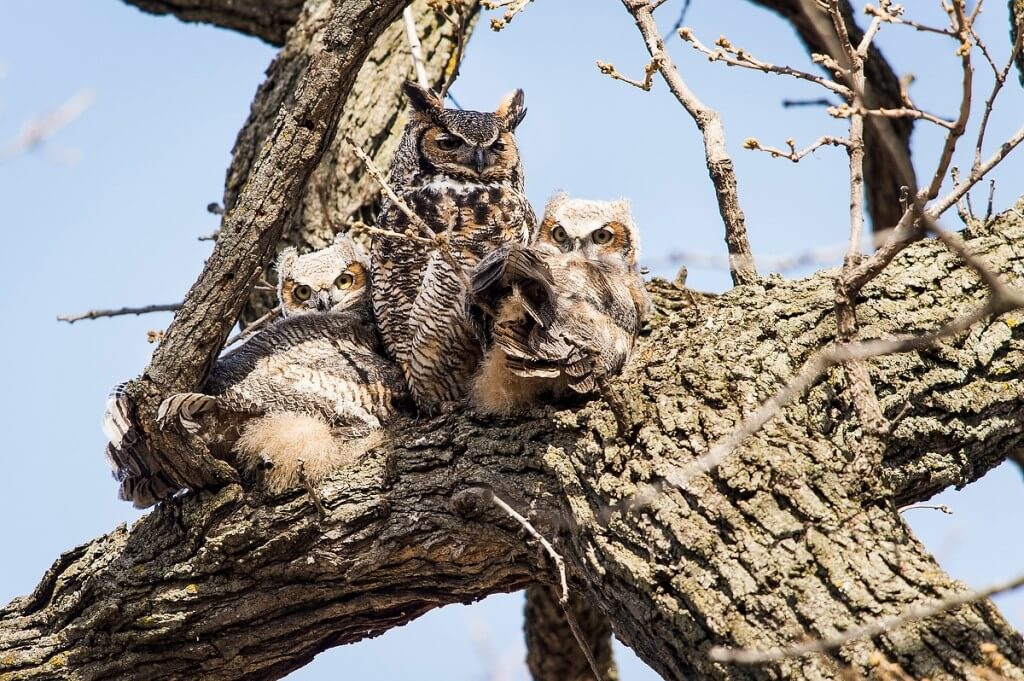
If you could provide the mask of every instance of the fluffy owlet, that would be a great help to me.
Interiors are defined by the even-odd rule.
[[[473,316],[483,319],[484,335],[489,347],[473,383],[473,400],[484,411],[505,413],[534,405],[541,396],[593,392],[604,378],[619,373],[628,358],[643,320],[652,306],[637,266],[638,233],[626,201],[605,202],[573,199],[557,194],[551,201],[529,247],[503,247],[481,262],[471,279],[478,300],[495,312],[491,319],[477,307]]]
[[[358,304],[364,304],[368,299],[367,275],[368,259],[346,235],[338,234],[331,246],[300,256],[294,247],[283,249],[277,261],[278,295],[282,316],[286,317],[314,312],[324,312],[350,308]]]
[[[446,233],[452,258],[465,271],[457,272],[438,250],[405,240],[375,235],[370,253],[373,307],[387,351],[399,362],[418,407],[428,411],[463,397],[480,358],[481,351],[466,312],[466,272],[502,243],[526,244],[537,221],[523,191],[523,174],[514,131],[524,117],[523,93],[519,89],[504,99],[493,113],[444,109],[442,99],[435,93],[408,82],[404,87],[412,103],[410,119],[392,165],[391,183],[401,197],[435,234]],[[377,224],[379,228],[400,233],[412,226],[406,215],[393,203],[386,200]]]
[[[367,276],[352,243],[340,236],[330,247],[301,257],[284,251],[279,272],[282,308],[292,312],[219,359],[203,388],[204,392],[176,394],[162,403],[159,416],[164,425],[176,420],[203,438],[218,456],[233,452],[242,468],[263,470],[266,487],[276,491],[295,485],[301,470],[314,481],[356,457],[374,443],[380,423],[391,416],[406,392],[399,368],[384,356],[370,314]],[[131,459],[123,444],[133,439],[122,436],[107,448],[113,462]],[[116,399],[108,405],[106,424],[127,412]],[[310,287],[309,296],[298,294],[290,304],[288,297],[300,286]],[[311,310],[299,304],[318,299]],[[115,474],[124,480],[125,472],[118,466]],[[330,310],[312,315],[318,307]]]

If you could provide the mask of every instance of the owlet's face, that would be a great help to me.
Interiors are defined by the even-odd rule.
[[[523,104],[523,91],[517,90],[505,97],[494,113],[445,109],[439,95],[408,81],[403,88],[412,102],[413,114],[421,119],[417,145],[421,164],[427,165],[435,173],[470,182],[497,182],[516,181],[521,177],[520,158],[513,131],[524,118],[526,110]]]
[[[638,256],[638,232],[627,201],[621,200],[612,202],[571,199],[560,193],[551,199],[545,209],[545,213],[534,238],[534,244],[546,250],[577,254],[589,260],[624,265],[631,268],[636,267]]]
[[[278,294],[283,316],[287,317],[297,315],[311,313],[339,312],[366,303],[369,291],[365,259],[347,237],[339,235],[331,246],[300,256],[293,247],[283,250],[278,261]]]

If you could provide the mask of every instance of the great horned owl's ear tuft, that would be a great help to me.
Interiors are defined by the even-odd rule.
[[[293,247],[289,247],[282,250],[278,257],[275,267],[279,282],[287,277],[297,261],[298,255],[297,249]]]
[[[402,86],[403,91],[409,98],[412,106],[414,110],[432,115],[439,113],[444,109],[443,101],[439,95],[432,90],[422,87],[415,82],[411,81],[405,81]]]
[[[517,89],[504,97],[495,111],[495,115],[503,119],[505,129],[510,132],[514,131],[522,121],[526,114],[527,110],[524,104],[524,93],[522,89]]]

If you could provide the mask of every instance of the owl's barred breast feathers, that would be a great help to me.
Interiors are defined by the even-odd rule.
[[[412,105],[411,116],[392,167],[391,181],[399,195],[435,234],[446,233],[452,259],[468,271],[495,248],[507,243],[526,244],[537,220],[523,190],[523,172],[513,132],[526,114],[521,90],[505,98],[493,113],[445,109],[439,95],[409,82],[404,86]],[[456,272],[441,253],[403,240],[376,235],[370,252],[373,308],[387,352],[398,361],[417,405],[426,412],[463,397],[482,354],[466,311],[465,272]],[[411,226],[404,213],[386,201],[376,226],[383,230],[403,232]]]

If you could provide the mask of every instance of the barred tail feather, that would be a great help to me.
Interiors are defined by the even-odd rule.
[[[163,401],[158,410],[157,419],[161,428],[165,428],[170,420],[176,418],[186,430],[192,433],[197,433],[200,427],[196,417],[214,410],[217,405],[217,398],[200,393],[180,393],[171,396]]]
[[[267,415],[249,420],[244,426],[234,448],[240,468],[249,471],[264,470],[264,485],[270,492],[277,493],[300,484],[300,467],[311,484],[319,482],[338,469],[354,462],[380,442],[382,438],[380,431],[359,431],[361,435],[353,438],[343,436],[322,418],[314,415],[288,412]]]

